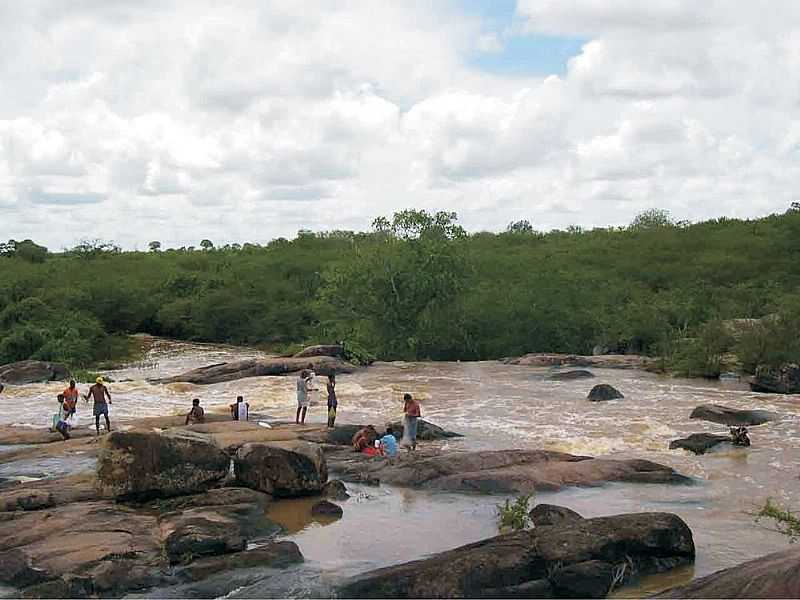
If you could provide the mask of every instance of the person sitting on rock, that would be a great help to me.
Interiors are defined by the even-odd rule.
[[[192,402],[192,408],[186,416],[185,425],[205,422],[204,411],[200,404],[200,398],[195,398]]]
[[[355,452],[360,452],[367,448],[373,447],[375,442],[378,438],[378,434],[373,425],[369,425],[358,430],[351,440],[351,443]]]
[[[738,446],[749,447],[751,444],[747,428],[742,426],[738,427],[731,427],[730,430],[731,441],[733,445]]]
[[[391,425],[387,425],[385,435],[380,440],[380,445],[383,455],[393,458],[398,455],[399,447]]]
[[[230,405],[230,408],[233,420],[248,421],[249,419],[249,403],[244,402],[243,396],[237,396],[236,403]]]

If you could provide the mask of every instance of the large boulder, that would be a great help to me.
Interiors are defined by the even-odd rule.
[[[322,500],[313,505],[311,511],[312,516],[335,518],[341,518],[343,515],[343,509],[336,504],[326,500]]]
[[[526,597],[605,597],[615,580],[622,585],[634,572],[642,575],[661,572],[694,561],[695,551],[691,530],[678,516],[664,513],[644,513],[580,520],[556,526],[538,527],[532,530],[502,535],[411,562],[388,567],[358,575],[346,581],[338,590],[339,597],[358,598],[411,598],[434,597],[443,598],[488,596],[505,597],[521,593]]]
[[[732,442],[730,435],[723,435],[704,433],[696,433],[688,436],[688,437],[672,441],[669,446],[669,449],[684,449],[699,455],[703,454],[720,444]]]
[[[591,389],[587,397],[588,400],[597,402],[598,401],[606,401],[624,398],[624,395],[612,386],[607,384],[598,384]]]
[[[323,356],[337,357],[344,358],[344,347],[339,344],[328,344],[326,345],[316,345],[307,347],[293,355],[294,358],[305,358]]]
[[[232,571],[238,569],[248,569],[253,568],[270,569],[284,568],[303,562],[304,558],[296,543],[289,541],[277,541],[268,543],[263,546],[234,554],[226,554],[218,556],[200,558],[178,571],[177,576],[180,580],[189,581],[199,581],[207,578],[217,573]]]
[[[796,394],[800,393],[800,365],[793,363],[789,363],[776,367],[761,366],[757,367],[755,375],[749,380],[752,391],[761,392],[787,394]]]
[[[439,426],[422,419],[418,419],[417,428],[417,440],[430,441],[443,439],[463,437],[461,434],[446,430]],[[401,438],[404,433],[404,421],[398,421],[391,424],[396,437]]]
[[[103,439],[97,462],[97,478],[102,493],[107,496],[130,498],[166,497],[201,492],[215,486],[227,476],[230,466],[230,458],[204,435],[185,431],[164,433],[131,430],[133,431],[114,431]]]
[[[568,508],[556,505],[546,504],[538,504],[527,514],[534,526],[539,527],[553,525],[562,525],[572,523],[584,519],[579,513]]]
[[[0,383],[20,385],[58,380],[64,380],[69,378],[69,371],[64,364],[43,361],[27,360],[1,365],[0,368]]]
[[[746,426],[759,425],[777,419],[778,415],[772,412],[763,410],[740,410],[714,404],[705,404],[695,408],[690,415],[690,419],[698,419],[720,424],[732,426]]]
[[[492,451],[448,452],[424,458],[414,455],[401,455],[392,460],[373,459],[352,453],[346,453],[340,457],[334,454],[329,455],[342,479],[361,482],[376,479],[384,483],[401,486],[452,491],[465,491],[508,494],[558,490],[565,486],[591,486],[613,481],[648,483],[689,483],[691,479],[679,474],[669,467],[645,460],[593,458],[543,450],[500,450]]]
[[[548,376],[547,379],[553,381],[566,381],[593,378],[596,376],[591,372],[586,370],[571,370],[567,371],[554,373]]]
[[[538,367],[556,367],[560,366],[567,367],[594,368],[637,369],[647,369],[652,368],[658,363],[658,359],[643,356],[633,355],[608,354],[591,356],[564,354],[541,353],[533,353],[517,358],[507,359],[503,361],[508,364]]]
[[[281,497],[290,497],[320,493],[327,481],[327,465],[320,445],[302,441],[288,441],[267,444],[257,443],[244,444],[237,452],[234,459],[234,470],[237,481],[243,486]]]
[[[752,560],[731,568],[725,569],[697,579],[685,585],[670,589],[658,595],[661,598],[800,598],[800,548],[793,547],[789,549]]]
[[[204,385],[230,381],[251,377],[284,375],[297,372],[307,368],[311,365],[317,374],[327,375],[333,372],[338,374],[355,372],[356,367],[349,363],[339,358],[327,356],[316,356],[308,358],[298,358],[294,357],[284,358],[252,359],[216,364],[191,370],[181,374],[165,378],[151,380],[155,383],[188,383]]]

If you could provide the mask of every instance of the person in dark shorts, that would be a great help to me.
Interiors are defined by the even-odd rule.
[[[332,371],[328,377],[327,388],[327,398],[328,418],[327,425],[330,429],[334,427],[337,413],[338,403],[335,388],[336,383],[335,378],[335,373]]]
[[[110,393],[105,385],[102,377],[97,377],[95,384],[90,387],[88,392],[84,397],[87,403],[90,397],[93,399],[93,414],[95,418],[96,433],[99,437],[100,426],[99,424],[100,416],[104,416],[107,432],[111,432],[110,422],[108,414],[108,404],[112,403]]]
[[[58,413],[53,416],[53,430],[54,430],[61,434],[64,440],[70,439],[69,430],[69,426],[66,420],[67,418],[67,411],[65,407],[65,399],[63,394],[58,394],[57,398],[59,405]]]
[[[192,402],[192,408],[186,416],[185,425],[205,422],[204,411],[200,404],[200,398],[195,398]]]
[[[236,403],[231,404],[229,408],[230,408],[231,414],[233,420],[238,420],[245,421],[249,420],[249,403],[244,402],[243,396],[237,396]]]
[[[75,414],[79,395],[75,380],[70,380],[69,386],[63,390],[65,414],[67,420],[72,418]]]

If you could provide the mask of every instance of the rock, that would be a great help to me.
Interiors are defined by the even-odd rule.
[[[697,579],[685,585],[670,589],[656,596],[660,598],[800,598],[800,548],[793,547],[789,549],[752,560],[731,568],[725,569]]]
[[[246,546],[246,538],[238,521],[223,510],[205,508],[198,508],[168,514],[161,517],[161,532],[166,556],[171,564],[188,563],[198,557],[210,555],[217,555],[243,551]]]
[[[53,507],[56,503],[54,497],[50,492],[24,488],[0,492],[0,511],[7,512],[21,510],[25,511]]]
[[[534,526],[539,527],[554,525],[564,525],[584,519],[580,514],[568,508],[560,506],[548,504],[538,504],[529,512],[529,516]]]
[[[97,462],[97,477],[102,494],[120,498],[137,498],[166,497],[201,492],[213,487],[225,478],[229,471],[230,459],[225,453],[213,444],[207,436],[184,431],[162,433],[135,431],[115,431],[104,437]]]
[[[422,419],[418,419],[417,428],[417,440],[428,441],[443,439],[463,437],[463,435],[446,430]],[[398,439],[402,438],[404,431],[404,425],[403,421],[392,423],[393,432]]]
[[[43,569],[34,567],[29,556],[21,550],[15,548],[0,552],[0,564],[2,564],[2,569],[0,569],[0,582],[19,588],[34,585],[42,582],[48,580],[48,573]]]
[[[690,419],[699,419],[711,422],[732,426],[746,426],[759,425],[777,419],[778,415],[772,412],[761,410],[740,410],[714,404],[707,404],[696,407],[690,415]]]
[[[174,376],[154,380],[150,382],[165,384],[183,382],[204,385],[236,380],[250,377],[283,375],[297,372],[311,365],[317,374],[324,375],[334,372],[338,374],[355,372],[356,368],[351,364],[338,358],[327,356],[316,356],[309,358],[294,358],[250,359],[212,365],[196,369]]]
[[[69,378],[69,372],[66,366],[60,363],[56,363],[41,361],[27,360],[1,365],[0,368],[0,382],[8,384],[20,385],[59,380],[64,380]]]
[[[343,509],[339,506],[326,500],[315,503],[311,511],[312,516],[321,516],[337,518],[341,518],[343,515]]]
[[[350,497],[343,482],[337,480],[333,480],[325,484],[321,494],[328,499],[341,501],[349,499]]]
[[[39,510],[65,504],[100,499],[96,486],[96,478],[94,473],[86,472],[64,477],[50,478],[39,481],[20,483],[6,487],[0,488],[0,512],[26,511]]]
[[[624,398],[624,395],[612,386],[607,384],[598,384],[592,388],[587,397],[588,400],[596,402],[599,401],[606,401]]]
[[[642,513],[580,520],[557,527],[540,528],[498,536],[408,563],[388,567],[358,575],[344,582],[337,591],[340,598],[474,597],[492,595],[499,589],[505,595],[526,584],[531,595],[552,593],[553,597],[590,596],[599,598],[597,590],[607,592],[617,571],[625,569],[623,565],[632,564],[640,575],[662,572],[677,566],[693,562],[695,554],[691,531],[679,517],[664,513]]]
[[[517,585],[511,586],[507,586],[500,588],[488,588],[483,591],[483,596],[487,598],[499,598],[544,599],[556,597],[551,584],[547,579],[536,579]]]
[[[324,356],[344,358],[344,347],[339,344],[331,344],[329,345],[316,345],[307,347],[292,356],[295,358],[304,358]]]
[[[237,487],[225,487],[227,488],[212,489],[204,493],[200,494],[170,498],[158,501],[155,507],[163,513],[205,507],[227,507],[235,505],[248,504],[262,510],[271,502],[271,497],[265,493],[247,488]]]
[[[540,353],[533,353],[518,358],[508,359],[504,361],[508,364],[538,367],[552,367],[559,366],[591,368],[640,369],[651,369],[656,367],[659,359],[635,355],[624,355],[610,354],[589,356],[566,354]]]
[[[552,374],[547,377],[548,380],[557,381],[565,381],[589,378],[595,377],[595,375],[589,371],[583,370],[571,370]]]
[[[202,558],[193,562],[179,571],[178,577],[186,581],[199,581],[217,573],[228,571],[258,567],[263,568],[284,568],[305,561],[296,543],[289,541],[278,541],[269,543],[264,546],[234,554]]]
[[[91,578],[70,575],[66,575],[59,578],[25,588],[21,594],[22,598],[40,599],[41,598],[88,598],[94,593],[94,586]]]
[[[540,450],[500,450],[492,451],[450,452],[427,457],[402,455],[391,461],[370,459],[354,453],[346,453],[342,457],[330,456],[343,480],[362,481],[374,478],[388,484],[428,489],[508,494],[558,490],[565,486],[589,486],[614,481],[649,483],[687,483],[691,480],[668,467],[644,460],[594,458]]]
[[[796,394],[800,393],[800,365],[793,363],[788,363],[776,368],[761,366],[757,367],[755,375],[749,380],[751,389],[757,392],[761,392],[787,394]]]
[[[252,443],[244,445],[236,454],[234,460],[234,471],[238,482],[247,487],[281,497],[289,497],[319,493],[327,481],[327,465],[321,448],[317,445],[301,441],[291,441],[266,444]]]
[[[703,454],[714,447],[722,443],[731,443],[730,436],[705,433],[696,433],[690,435],[686,438],[675,440],[670,443],[669,449],[682,449],[690,451],[698,455]]]

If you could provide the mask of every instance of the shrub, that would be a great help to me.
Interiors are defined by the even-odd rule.
[[[534,496],[534,493],[518,496],[512,504],[511,499],[506,499],[505,504],[497,505],[498,521],[500,529],[508,529],[515,531],[526,529],[530,525],[529,510],[529,505]]]
[[[793,543],[800,539],[800,519],[788,510],[773,503],[772,499],[768,498],[763,506],[756,515],[756,523],[764,518],[772,520],[775,524],[778,531],[789,538],[790,543]]]

